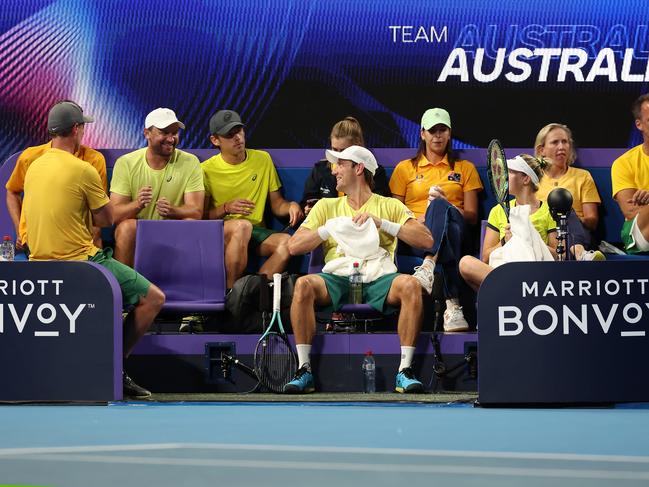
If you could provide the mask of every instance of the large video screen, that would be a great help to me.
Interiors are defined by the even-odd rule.
[[[649,22],[644,1],[568,1],[557,4],[503,0],[499,2],[394,0],[386,1],[290,0],[248,1],[177,0],[173,2],[118,0],[70,0],[48,1],[4,0],[0,15],[0,115],[2,122],[0,159],[27,146],[46,141],[47,108],[60,99],[75,99],[97,122],[87,128],[86,144],[100,148],[132,148],[144,145],[142,131],[145,114],[160,105],[174,109],[187,126],[180,146],[208,148],[208,120],[217,109],[228,108],[240,112],[246,123],[250,147],[289,148],[326,146],[332,124],[349,114],[361,120],[369,147],[414,147],[418,143],[420,118],[425,109],[436,106],[447,108],[452,117],[453,135],[457,147],[483,147],[495,136],[509,147],[531,147],[538,130],[548,122],[567,123],[573,130],[576,143],[582,147],[627,147],[640,141],[629,109],[634,98],[648,90]]]

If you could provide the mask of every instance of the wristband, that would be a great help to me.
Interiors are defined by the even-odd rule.
[[[504,237],[502,237],[500,242],[502,247],[503,246],[506,244],[506,241]]]
[[[317,230],[317,232],[320,238],[324,241],[328,240],[330,236],[330,234],[324,225],[322,226],[320,226]]]
[[[386,220],[387,219],[382,219],[380,229],[385,232],[394,237],[397,237],[401,227],[401,225],[397,223]]]

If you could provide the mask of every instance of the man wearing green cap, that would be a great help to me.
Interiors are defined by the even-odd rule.
[[[270,155],[266,152],[246,148],[244,125],[239,115],[231,110],[220,110],[212,117],[209,124],[212,144],[221,152],[201,164],[206,192],[206,210],[209,219],[224,219],[225,259],[227,288],[231,288],[246,268],[249,243],[259,255],[269,257],[259,271],[271,278],[273,274],[284,270],[290,258],[287,244],[290,235],[266,228],[263,218],[266,202],[269,201],[273,214],[279,217],[289,217],[289,225],[295,226],[303,216],[301,207],[298,203],[285,200],[280,193],[281,184]]]
[[[51,108],[48,120],[48,130],[53,135],[51,148],[30,165],[25,178],[25,184],[23,212],[30,249],[30,260],[92,261],[108,269],[116,278],[121,288],[124,304],[135,306],[124,322],[124,358],[128,357],[137,342],[148,329],[164,303],[165,297],[161,290],[129,267],[113,259],[111,249],[99,249],[92,242],[92,226],[109,226],[113,224],[113,209],[97,172],[90,165],[74,156],[81,144],[86,123],[93,122],[92,118],[84,116],[77,104],[62,102]],[[151,393],[134,382],[124,372],[123,383],[125,395],[140,398],[149,397]]]

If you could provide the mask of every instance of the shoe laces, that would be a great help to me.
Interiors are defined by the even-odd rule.
[[[447,321],[452,321],[461,319],[465,319],[464,318],[461,306],[456,306],[450,309],[447,309],[445,313]]]
[[[416,272],[425,274],[427,278],[431,278],[433,275],[434,271],[430,269],[430,265],[425,265],[421,264],[423,265],[413,267],[415,272]]]
[[[297,370],[295,376],[294,375],[294,380],[300,379],[301,377],[307,373],[310,373],[310,366],[307,364],[305,364]]]
[[[411,367],[405,367],[400,371],[400,375],[401,374],[408,379],[415,379],[415,377]]]

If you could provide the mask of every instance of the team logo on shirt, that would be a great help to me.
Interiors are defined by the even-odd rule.
[[[461,180],[461,174],[456,172],[450,172],[448,175],[448,180],[451,181],[459,183]]]

